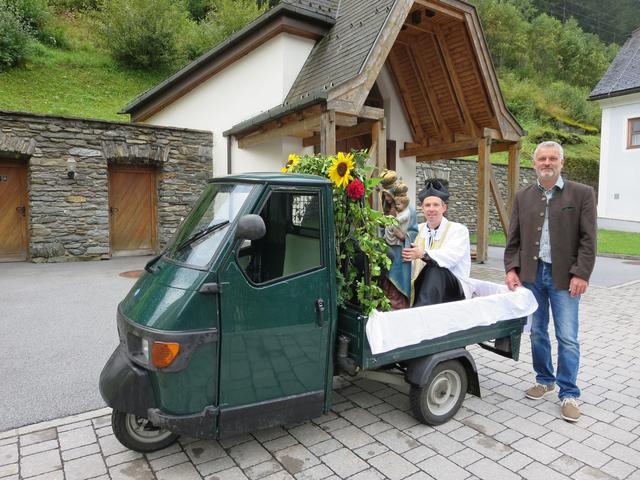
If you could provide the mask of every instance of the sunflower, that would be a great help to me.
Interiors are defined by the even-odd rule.
[[[354,158],[353,154],[351,153],[345,155],[343,152],[339,152],[337,157],[333,158],[332,164],[328,170],[328,176],[331,181],[333,181],[337,188],[345,188],[353,178],[351,173],[355,167]]]
[[[300,156],[297,155],[292,153],[293,154],[289,154],[287,162],[283,168],[281,170],[282,173],[286,173],[291,172],[300,161]]]

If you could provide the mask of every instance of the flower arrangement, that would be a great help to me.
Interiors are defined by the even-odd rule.
[[[365,165],[369,155],[366,150],[348,152],[340,152],[336,155],[289,155],[287,163],[281,170],[285,173],[299,173],[319,175],[330,179],[333,184],[333,199],[336,233],[338,301],[340,305],[350,302],[357,303],[362,307],[363,313],[368,314],[375,309],[382,310],[390,310],[390,302],[378,284],[379,277],[391,266],[391,261],[387,255],[387,245],[379,235],[380,227],[396,224],[396,219],[371,208],[367,200],[379,183],[380,178],[368,178],[374,167]]]

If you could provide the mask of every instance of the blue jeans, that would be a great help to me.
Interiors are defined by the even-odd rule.
[[[571,297],[568,290],[554,288],[552,277],[552,264],[539,261],[535,283],[524,282],[524,286],[532,291],[538,303],[538,309],[533,313],[531,332],[531,345],[534,371],[536,372],[536,383],[546,385],[557,383],[559,387],[559,398],[580,397],[580,390],[576,383],[579,366],[580,352],[578,340],[578,311],[580,296]],[[558,367],[555,375],[551,354],[551,345],[548,331],[549,321],[549,305],[553,314],[554,325],[558,347]]]

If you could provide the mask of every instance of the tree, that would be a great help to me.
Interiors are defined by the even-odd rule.
[[[522,75],[526,74],[529,61],[527,57],[528,51],[529,30],[530,26],[522,11],[515,5],[509,2],[498,0],[475,0],[478,11],[484,30],[488,45],[490,49],[494,63],[498,67],[503,67],[516,70]],[[520,0],[520,8],[524,8],[526,3]]]
[[[0,70],[17,65],[23,62],[28,52],[29,44],[31,37],[29,30],[21,21],[18,15],[7,4],[6,0],[0,0]]]
[[[104,9],[100,15],[100,26],[99,31],[106,45],[115,59],[129,66],[146,69],[172,67],[182,59],[181,36],[186,28],[188,14],[182,3],[177,3],[170,0],[112,0],[104,3]]]

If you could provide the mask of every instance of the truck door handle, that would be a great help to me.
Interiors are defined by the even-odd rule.
[[[318,313],[318,324],[321,328],[323,326],[325,321],[324,319],[325,303],[323,299],[319,298],[315,301],[316,306],[316,310]]]

